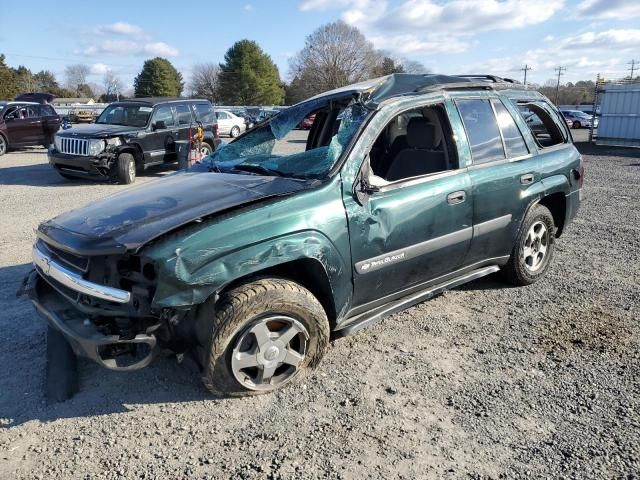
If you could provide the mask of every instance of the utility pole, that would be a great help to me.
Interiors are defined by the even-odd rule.
[[[553,70],[558,72],[557,80],[556,93],[555,100],[555,104],[558,105],[559,97],[559,93],[560,79],[563,74],[563,72],[567,70],[566,67],[560,66],[556,68]]]
[[[533,68],[527,65],[529,64],[525,64],[524,68],[523,68],[519,70],[524,71],[524,77],[523,84],[526,85],[527,83],[527,72]]]
[[[638,66],[640,63],[639,61],[632,59],[631,61],[626,64],[630,65],[630,78],[632,81],[634,77],[634,73],[636,66]]]

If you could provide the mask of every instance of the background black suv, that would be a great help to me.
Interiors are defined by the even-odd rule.
[[[61,121],[59,116],[51,105],[42,105],[32,102],[0,102],[0,156],[7,152],[10,147],[18,147],[42,145],[47,149],[52,142],[55,132],[59,129]]]
[[[217,132],[217,124],[211,103],[207,100],[198,99],[140,98],[110,103],[93,124],[76,127],[59,132],[55,137],[55,144],[49,151],[49,162],[63,177],[118,178],[120,182],[128,184],[135,180],[136,173],[150,166],[178,161],[178,142],[188,142],[190,130],[193,135],[200,124],[205,132],[201,150],[203,154],[211,153],[220,142]]]

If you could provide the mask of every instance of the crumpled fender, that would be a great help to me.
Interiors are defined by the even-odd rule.
[[[351,261],[346,217],[336,181],[322,188],[229,213],[207,223],[197,224],[171,235],[155,245],[150,245],[141,253],[157,266],[157,287],[152,303],[152,308],[187,308],[201,303],[236,280],[272,267],[303,259],[319,262],[329,282],[338,316],[347,309],[352,293]]]

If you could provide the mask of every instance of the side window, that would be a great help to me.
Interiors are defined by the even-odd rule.
[[[208,104],[202,103],[193,105],[193,108],[195,115],[196,120],[205,123],[212,123],[215,116],[212,107]]]
[[[557,123],[561,120],[555,120],[542,105],[535,102],[518,102],[517,106],[522,116],[539,146],[543,148],[565,143],[567,139],[566,131]]]
[[[491,101],[495,111],[499,127],[501,131],[507,156],[511,158],[517,157],[528,154],[529,152],[523,137],[512,116],[500,100],[496,99],[491,100]]]
[[[41,105],[41,115],[44,116],[55,116],[57,115],[53,108],[49,105]]]
[[[179,125],[189,125],[191,122],[191,115],[189,110],[187,106],[183,104],[179,104],[176,106],[176,110],[178,122]]]
[[[454,169],[458,166],[451,129],[443,104],[435,104],[402,112],[391,120],[379,135],[372,147],[369,154],[369,162],[372,174],[389,182],[394,182],[409,178],[422,176]]]
[[[153,119],[153,123],[160,121],[164,121],[166,128],[170,127],[175,126],[175,123],[172,111],[170,105],[162,105],[157,108],[154,114]]]
[[[470,145],[472,156],[473,164],[480,164],[495,160],[505,159],[505,154],[500,133],[492,107],[488,99],[464,99],[455,101],[460,112]]]

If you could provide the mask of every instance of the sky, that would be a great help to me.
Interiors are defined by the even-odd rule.
[[[245,38],[256,41],[278,66],[283,79],[290,80],[288,59],[304,46],[306,36],[323,24],[340,19],[360,29],[374,45],[392,55],[419,61],[435,74],[488,73],[522,80],[522,67],[529,64],[528,81],[542,83],[554,78],[556,66],[567,67],[561,81],[594,80],[597,72],[609,79],[626,76],[631,59],[640,61],[640,0],[273,0],[180,2],[116,0],[97,2],[70,0],[60,2],[0,0],[0,49],[10,66],[25,65],[33,71],[49,69],[63,82],[65,65],[79,63],[90,65],[89,81],[100,84],[105,71],[110,68],[130,88],[145,59],[157,56],[167,57],[188,81],[193,64],[223,61],[225,51],[236,41]]]

